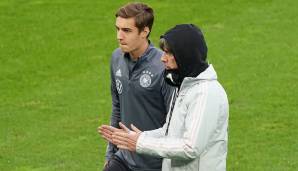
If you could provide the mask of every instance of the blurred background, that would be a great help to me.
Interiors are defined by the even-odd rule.
[[[99,125],[109,122],[111,107],[109,72],[109,64],[111,53],[117,46],[115,26],[115,13],[119,7],[131,1],[117,0],[0,0],[0,171],[42,171],[65,170],[70,171],[101,170],[104,162],[106,143],[98,134],[96,130]],[[288,0],[216,0],[212,1],[202,0],[143,0],[155,10],[155,20],[150,39],[154,44],[158,45],[159,36],[176,24],[191,23],[198,25],[204,33],[208,46],[208,59],[214,66],[218,74],[219,80],[225,88],[229,97],[230,109],[228,163],[228,170],[243,171],[265,171],[296,170],[298,166],[298,105],[297,101],[298,91],[298,38],[298,1]]]

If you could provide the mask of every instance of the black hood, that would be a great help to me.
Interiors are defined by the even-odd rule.
[[[199,28],[192,24],[180,24],[182,25],[177,25],[173,28],[166,32],[166,33],[160,37],[164,38],[170,47],[177,64],[178,68],[179,80],[177,81],[181,83],[185,77],[196,77],[208,67],[208,63],[206,62],[207,54],[207,48],[203,34]]]

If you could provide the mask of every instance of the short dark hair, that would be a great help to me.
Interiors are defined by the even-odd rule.
[[[143,3],[129,3],[124,6],[118,9],[115,16],[118,17],[126,18],[130,18],[134,17],[135,19],[135,24],[139,31],[140,32],[146,27],[148,27],[150,31],[147,37],[149,37],[153,24],[154,18],[154,13],[152,8],[147,5]]]
[[[167,42],[165,38],[161,37],[159,43],[159,48],[160,46],[161,50],[166,51],[169,53],[173,54],[172,50],[170,46]]]

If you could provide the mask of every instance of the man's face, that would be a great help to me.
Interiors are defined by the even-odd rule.
[[[129,53],[135,51],[139,49],[142,43],[144,43],[144,41],[147,41],[147,37],[146,39],[147,34],[143,31],[139,32],[138,28],[135,25],[135,19],[133,18],[126,18],[118,17],[117,16],[116,21],[117,38],[119,45],[119,46],[123,52]]]
[[[178,69],[178,67],[175,59],[173,55],[173,54],[170,53],[166,50],[164,50],[164,53],[161,58],[161,61],[164,63],[165,67],[166,70],[177,69]]]

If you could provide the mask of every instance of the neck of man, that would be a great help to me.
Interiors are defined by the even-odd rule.
[[[149,43],[147,39],[146,38],[145,42],[141,43],[140,47],[130,52],[129,51],[130,56],[133,61],[137,61],[145,52],[147,49],[149,45]]]

